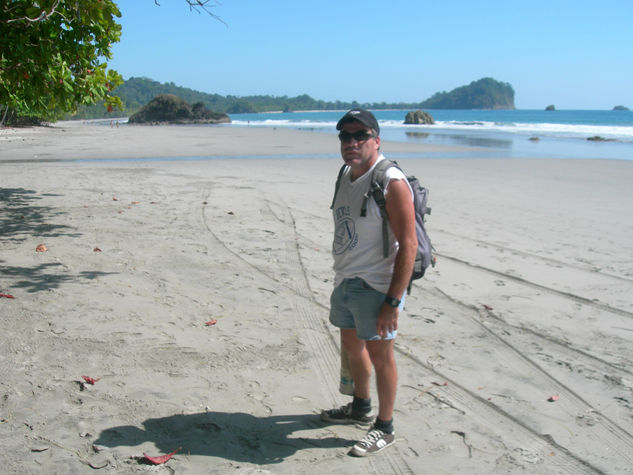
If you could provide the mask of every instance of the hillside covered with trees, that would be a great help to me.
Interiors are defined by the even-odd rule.
[[[491,78],[484,78],[472,82],[468,85],[459,87],[449,92],[438,92],[431,97],[420,104],[421,108],[434,109],[515,109],[514,100],[514,90],[510,84],[497,81]]]
[[[252,96],[225,96],[197,91],[171,83],[162,83],[146,78],[137,78],[133,77],[125,81],[112,92],[122,100],[123,111],[106,112],[103,107],[96,106],[79,108],[77,115],[70,117],[80,119],[128,116],[133,114],[157,96],[167,94],[174,95],[191,104],[202,103],[208,109],[215,112],[231,114],[280,111],[321,110],[343,110],[359,107],[377,110],[394,109],[514,109],[514,92],[511,85],[489,78],[485,78],[449,92],[438,93],[425,101],[418,103],[366,103],[317,100],[305,94],[293,97],[260,95]]]

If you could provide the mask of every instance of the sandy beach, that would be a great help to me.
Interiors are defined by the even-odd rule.
[[[0,466],[3,473],[280,473],[412,474],[474,473],[633,473],[633,160],[414,159],[431,147],[425,144],[382,142],[384,155],[397,154],[400,165],[429,187],[432,210],[427,227],[438,255],[438,265],[415,283],[401,319],[396,347],[399,376],[395,421],[397,443],[374,457],[354,458],[346,454],[365,429],[320,422],[319,411],[348,402],[338,391],[339,334],[327,321],[332,279],[330,199],[340,162],[336,134],[245,127],[103,126],[63,123],[50,127],[0,130]],[[143,454],[161,455],[179,451],[164,465],[149,465]]]

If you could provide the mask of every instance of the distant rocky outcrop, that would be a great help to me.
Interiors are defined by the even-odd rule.
[[[129,118],[129,123],[158,123],[181,124],[204,124],[227,123],[231,122],[230,118],[225,113],[218,113],[208,110],[204,104],[200,102],[190,105],[182,99],[172,94],[164,94],[156,97]]]
[[[545,111],[554,111],[556,110],[554,105],[548,105],[545,109]]]
[[[438,92],[420,104],[420,108],[433,109],[515,109],[514,100],[514,91],[512,87],[509,83],[500,82],[490,78],[484,78],[472,82],[468,85],[459,87],[449,92]]]
[[[434,120],[432,116],[426,112],[418,110],[414,112],[411,111],[406,114],[404,122],[406,124],[435,124]]]
[[[586,138],[588,141],[599,142],[611,142],[616,140],[614,139],[609,139],[599,136],[594,136]]]
[[[629,108],[622,105],[618,105],[613,108],[614,111],[629,111]]]

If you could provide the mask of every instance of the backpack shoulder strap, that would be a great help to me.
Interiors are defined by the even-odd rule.
[[[335,190],[330,209],[333,209],[336,198],[340,185],[340,181],[347,165],[344,164],[340,169],[338,175],[335,185]]]
[[[367,203],[369,196],[373,197],[379,208],[382,220],[383,254],[384,258],[388,257],[389,247],[388,222],[388,215],[386,209],[386,200],[384,195],[386,170],[394,166],[399,168],[398,163],[392,160],[382,159],[375,167],[372,173],[369,190],[365,195],[361,207],[361,216],[366,217]]]
[[[397,162],[387,159],[383,159],[375,166],[370,179],[370,186],[368,191],[365,195],[361,207],[361,211],[360,215],[365,218],[366,214],[367,206],[367,201],[370,196],[374,196],[375,200],[382,212],[385,207],[386,202],[384,196],[384,190],[386,187],[384,183],[386,172],[389,168],[395,166],[399,168]]]

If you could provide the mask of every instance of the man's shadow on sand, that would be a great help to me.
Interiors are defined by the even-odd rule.
[[[300,435],[290,437],[294,432],[323,429],[323,424],[316,415],[311,414],[258,417],[243,413],[207,412],[198,414],[176,415],[160,418],[148,419],[143,422],[143,429],[135,426],[122,426],[105,429],[93,444],[108,447],[140,445],[145,442],[153,442],[160,452],[165,453],[181,448],[180,453],[211,456],[262,465],[280,463],[287,457],[302,449],[315,448],[338,448],[351,447],[356,441],[335,437],[323,437],[311,438]]]

